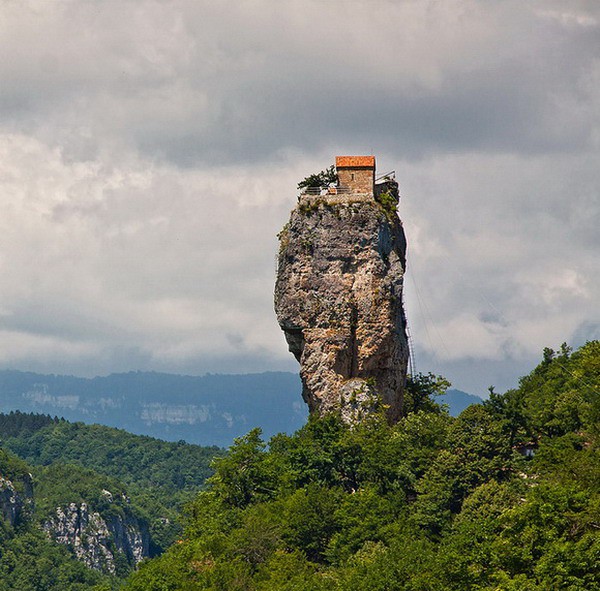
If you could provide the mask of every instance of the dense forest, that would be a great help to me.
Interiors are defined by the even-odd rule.
[[[38,521],[34,516],[34,505],[28,495],[31,480],[30,475],[31,467],[11,453],[0,449],[0,495],[3,517],[0,521],[0,591],[27,591],[68,589],[72,591],[81,591],[88,590],[97,584],[107,583],[110,590],[113,578],[92,570],[76,560],[68,548],[51,541],[39,525]]]
[[[0,434],[2,446],[34,466],[47,466],[34,471],[40,479],[54,478],[55,463],[73,465],[91,470],[99,475],[112,478],[126,486],[134,503],[149,520],[153,543],[159,551],[169,546],[181,532],[178,516],[184,504],[190,500],[212,472],[210,466],[212,459],[223,452],[220,448],[193,445],[182,442],[168,442],[145,436],[134,435],[125,431],[100,425],[87,425],[38,415],[13,412],[0,416]]]
[[[187,489],[194,490],[201,486],[211,471],[209,465],[213,457],[223,451],[217,447],[205,447],[181,442],[169,442],[146,436],[135,435],[122,430],[95,424],[74,423],[47,416],[13,412],[0,415],[0,436],[2,445],[33,465],[47,465],[57,461],[80,465],[119,479],[128,484],[147,490],[156,488],[171,495]]]
[[[102,531],[102,524],[122,525],[128,536],[137,527],[138,538],[148,538],[148,555],[158,555],[175,542],[182,532],[179,516],[184,505],[195,497],[212,471],[209,465],[215,456],[223,455],[221,448],[167,442],[99,425],[86,425],[31,413],[12,412],[0,415],[0,506],[5,516],[0,522],[0,591],[41,591],[90,589],[101,582],[103,589],[116,589],[135,565],[131,556],[127,556],[116,547],[108,532]],[[89,546],[94,544],[93,535],[97,534],[115,557],[113,571],[102,568],[106,562],[99,561],[101,568],[90,568],[75,559],[72,539],[59,544],[48,533],[49,524],[57,521],[57,507],[64,515],[71,503],[76,509],[62,521],[68,526],[77,527],[76,521],[89,517],[88,542],[81,541]],[[99,533],[97,521],[95,515],[102,519]]]
[[[215,590],[274,591],[331,590],[382,591],[542,591],[555,590],[588,591],[600,589],[600,342],[594,341],[573,353],[565,345],[557,352],[546,348],[541,363],[512,390],[500,395],[492,390],[486,403],[472,406],[453,419],[432,399],[447,383],[432,376],[421,376],[410,384],[406,416],[392,427],[377,413],[351,429],[334,416],[312,420],[294,435],[276,435],[266,445],[257,429],[237,440],[226,457],[219,459],[208,487],[187,507],[184,538],[159,557],[148,561],[127,581],[126,591]]]
[[[600,590],[600,398],[600,342],[592,341],[574,353],[564,346],[558,351],[544,350],[542,362],[513,390],[500,394],[491,389],[489,399],[453,417],[438,403],[449,383],[438,375],[421,375],[410,381],[405,399],[405,416],[394,427],[385,423],[383,410],[351,428],[334,415],[312,420],[293,435],[279,434],[265,442],[257,428],[237,440],[226,455],[220,449],[160,441],[97,425],[74,424],[56,417],[15,412],[0,416],[0,505],[5,512],[0,524],[0,591],[177,591],[181,590],[248,591],[356,590],[361,591],[589,591]],[[121,553],[112,572],[90,568],[74,557],[75,547],[56,543],[42,526],[60,505],[86,506],[107,521],[116,517],[147,526],[152,542],[151,557],[137,567]]]

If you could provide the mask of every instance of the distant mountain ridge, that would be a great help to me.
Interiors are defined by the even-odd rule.
[[[473,404],[480,404],[483,399],[478,396],[455,389],[449,389],[445,394],[436,398],[436,402],[440,404],[445,404],[448,406],[449,412],[452,416],[458,416],[464,409]]]
[[[271,372],[248,374],[190,376],[150,372],[130,372],[92,378],[4,370],[0,372],[0,413],[16,410],[54,415],[73,421],[103,424],[141,434],[172,441],[183,440],[194,444],[228,446],[237,437],[257,426],[261,427],[266,438],[280,432],[293,433],[306,422],[307,408],[301,397],[301,384],[298,375],[290,372]],[[478,397],[450,389],[438,402],[448,404],[451,414],[457,414],[468,404],[480,401]]]

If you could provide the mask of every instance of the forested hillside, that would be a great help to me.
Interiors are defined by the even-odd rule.
[[[103,588],[117,588],[122,580],[143,558],[160,554],[181,536],[180,515],[184,504],[194,498],[212,472],[210,464],[215,456],[223,455],[223,450],[215,447],[205,448],[180,442],[171,443],[102,426],[73,423],[50,416],[13,412],[0,416],[0,438],[4,449],[0,449],[0,509],[4,518],[0,523],[0,591],[48,591],[90,589],[96,584],[103,583]]]
[[[20,459],[0,448],[0,508],[2,516],[0,520],[0,591],[57,591],[65,589],[72,591],[82,591],[91,589],[95,584],[106,583],[102,588],[110,590],[117,579],[106,574],[89,568],[75,558],[74,554],[67,546],[59,544],[49,538],[48,534],[43,530],[41,522],[46,515],[45,507],[35,508],[33,490],[35,478],[31,478],[32,468]],[[44,492],[40,498],[44,506]]]
[[[0,416],[0,438],[2,446],[34,466],[51,466],[55,464],[73,464],[117,480],[127,486],[128,493],[133,497],[137,506],[148,515],[153,542],[160,551],[171,544],[180,532],[177,517],[183,504],[191,499],[212,472],[210,466],[214,457],[223,454],[222,449],[215,447],[203,447],[182,442],[168,442],[100,425],[88,425],[37,415],[15,412]],[[48,468],[37,473],[46,477],[52,470]]]
[[[189,489],[198,489],[211,472],[209,465],[215,455],[223,453],[217,446],[204,447],[183,442],[169,442],[146,436],[135,435],[122,430],[95,424],[72,423],[47,416],[13,412],[8,414],[0,414],[0,438],[2,445],[34,465],[46,465],[57,461],[77,464],[146,489],[156,487],[169,493]]]
[[[352,429],[333,416],[311,421],[295,434],[274,436],[267,447],[256,429],[237,441],[227,456],[219,460],[208,490],[201,492],[188,509],[184,540],[159,557],[144,564],[126,585],[127,591],[209,590],[282,591],[318,590],[389,591],[545,591],[552,590],[591,591],[600,589],[600,342],[595,341],[572,354],[565,345],[559,352],[545,349],[542,362],[511,391],[491,394],[489,401],[468,408],[454,419],[432,402],[431,395],[445,386],[444,380],[421,376],[410,385],[406,416],[392,428],[377,414]]]

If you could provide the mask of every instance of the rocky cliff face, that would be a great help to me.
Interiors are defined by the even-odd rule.
[[[397,183],[390,181],[380,185],[369,195],[338,192],[334,190],[318,195],[301,195],[288,223],[281,232],[275,295],[275,310],[290,349],[300,363],[300,374],[303,385],[303,397],[312,413],[340,412],[346,421],[355,421],[379,403],[384,403],[390,421],[397,421],[401,412],[408,356],[402,296],[406,244],[404,232],[395,210],[398,199]]]
[[[17,525],[23,518],[27,508],[32,505],[33,490],[31,474],[21,476],[18,480],[10,480],[0,474],[0,513],[4,519],[9,522],[11,526]]]
[[[147,526],[131,515],[115,513],[109,517],[103,517],[97,512],[92,511],[86,503],[71,503],[65,507],[58,507],[53,516],[44,523],[44,529],[56,542],[69,546],[77,558],[89,567],[97,570],[115,574],[120,553],[128,564],[134,566],[149,555],[149,535]]]

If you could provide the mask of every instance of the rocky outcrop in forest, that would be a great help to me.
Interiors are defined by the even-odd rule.
[[[150,539],[147,525],[131,515],[118,510],[108,516],[101,516],[99,512],[91,510],[86,502],[72,503],[64,507],[58,507],[52,517],[45,521],[43,528],[56,542],[69,546],[77,558],[90,568],[112,574],[116,573],[119,558],[124,559],[128,565],[134,566],[149,556]]]
[[[280,245],[275,293],[275,310],[290,350],[299,362],[304,399],[312,413],[340,412],[345,421],[354,422],[379,404],[384,404],[391,423],[400,418],[407,368],[408,352],[402,296],[406,245],[404,232],[396,211],[399,198],[398,185],[391,176],[375,184],[375,162],[373,157],[337,157],[335,180],[323,187],[319,187],[319,175],[309,176],[312,186],[305,187],[289,221],[279,235]],[[321,174],[321,179],[332,180],[333,173],[332,169]]]
[[[13,527],[21,521],[26,510],[32,503],[33,491],[31,475],[28,474],[22,475],[17,479],[9,479],[0,474],[0,515]]]

